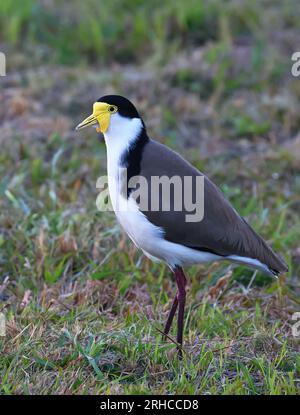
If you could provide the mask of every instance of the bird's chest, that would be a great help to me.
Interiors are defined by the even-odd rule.
[[[149,251],[149,244],[159,233],[156,226],[149,222],[145,215],[139,210],[139,207],[135,200],[131,196],[127,199],[127,193],[124,189],[124,184],[126,181],[126,171],[116,161],[111,158],[108,161],[108,186],[112,205],[117,218],[122,227],[135,244],[140,248]]]

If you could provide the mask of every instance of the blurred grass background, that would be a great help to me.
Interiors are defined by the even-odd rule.
[[[299,310],[300,218],[300,114],[299,110],[300,80],[291,76],[291,54],[299,49],[299,8],[296,1],[160,1],[118,0],[103,1],[1,0],[0,5],[0,51],[7,55],[7,76],[0,79],[0,310],[7,318],[7,336],[0,339],[0,393],[142,393],[299,394],[299,340],[291,336],[292,314]],[[93,102],[106,93],[125,94],[141,111],[151,136],[177,150],[215,181],[238,210],[285,258],[290,267],[289,274],[276,281],[241,267],[229,269],[228,264],[193,267],[187,270],[189,283],[186,336],[186,357],[181,364],[174,355],[174,344],[162,342],[156,327],[161,327],[169,309],[175,286],[165,266],[151,263],[128,242],[111,213],[98,212],[95,205],[97,177],[106,172],[105,146],[92,131],[74,133],[74,126],[89,113]]]
[[[220,25],[229,25],[234,28],[234,34],[246,34],[253,31],[262,23],[260,9],[255,2],[247,1],[237,9],[234,2],[222,3],[217,1],[201,2],[190,0],[183,2],[176,0],[162,3],[157,0],[148,2],[133,0],[113,0],[109,2],[100,2],[96,0],[89,0],[84,3],[78,0],[73,1],[72,4],[64,4],[60,1],[41,1],[25,0],[19,3],[17,9],[14,1],[5,0],[1,4],[1,33],[11,44],[30,48],[37,44],[48,48],[48,59],[57,61],[61,63],[72,63],[85,61],[92,62],[102,62],[118,60],[123,62],[138,61],[144,58],[157,53],[162,57],[169,54],[175,48],[190,47],[196,44],[202,44],[208,41],[220,39]],[[295,14],[290,13],[289,17],[297,22]],[[11,16],[10,20],[5,18]]]

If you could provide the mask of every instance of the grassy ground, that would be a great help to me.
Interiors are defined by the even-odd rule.
[[[101,12],[92,13],[92,0],[87,8],[59,9],[66,28],[62,34],[57,33],[55,1],[38,2],[43,19],[34,19],[35,8],[31,0],[24,1],[9,24],[3,17],[15,3],[5,0],[0,4],[1,50],[8,50],[8,77],[1,78],[0,139],[0,311],[5,314],[7,323],[6,337],[0,337],[0,389],[2,394],[176,393],[227,394],[298,394],[300,379],[299,339],[292,337],[292,314],[299,310],[300,157],[299,116],[300,80],[290,76],[290,52],[297,49],[297,14],[291,2],[227,2],[210,2],[210,7],[195,8],[198,2],[172,2],[172,7],[151,7],[151,21],[155,31],[145,30],[144,21],[150,12],[144,1],[106,2]],[[92,101],[109,92],[121,93],[132,99],[140,108],[151,136],[177,150],[215,181],[238,210],[285,258],[291,268],[288,274],[276,280],[240,267],[232,268],[227,264],[192,267],[186,270],[189,278],[184,360],[178,361],[172,340],[162,341],[160,333],[175,293],[175,285],[168,270],[162,265],[151,263],[136,250],[119,228],[112,213],[98,213],[95,203],[97,195],[96,180],[106,169],[105,146],[92,132],[74,133],[74,126],[90,113]],[[123,37],[121,20],[115,19],[113,10],[122,3],[121,14],[130,28]],[[73,31],[72,21],[82,12],[92,19],[79,19],[80,30]],[[64,58],[74,66],[59,66]],[[136,19],[132,17],[132,9],[139,11]]]

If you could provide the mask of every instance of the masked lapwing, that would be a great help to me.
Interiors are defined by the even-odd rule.
[[[288,270],[287,265],[250,226],[237,212],[226,199],[220,190],[206,177],[178,154],[167,147],[149,138],[144,122],[133,104],[126,98],[116,95],[106,95],[93,104],[93,113],[76,127],[77,131],[92,125],[104,135],[107,151],[108,186],[112,205],[119,222],[136,246],[152,259],[163,261],[168,265],[174,274],[178,289],[169,314],[164,330],[167,336],[178,307],[177,343],[182,346],[183,336],[184,314],[186,295],[186,280],[182,267],[186,265],[226,260],[259,270],[270,275],[277,275]],[[168,178],[170,184],[176,177],[182,184],[181,191],[171,186],[173,190],[166,192],[160,187],[155,190],[151,187],[152,179]],[[203,208],[196,221],[186,204],[181,202],[184,194],[190,195]],[[146,203],[142,203],[136,195],[136,191],[146,182],[147,186]],[[199,193],[201,197],[197,200],[197,186],[203,190]],[[171,202],[164,205],[166,193]],[[129,183],[135,183],[138,188],[130,187]],[[145,181],[134,180],[141,177]]]

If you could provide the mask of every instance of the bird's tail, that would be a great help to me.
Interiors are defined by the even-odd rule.
[[[255,244],[256,250],[256,258],[261,262],[266,265],[272,274],[276,276],[282,273],[288,272],[288,266],[284,260],[276,253],[272,249],[251,227],[247,224],[257,239],[257,244]]]

